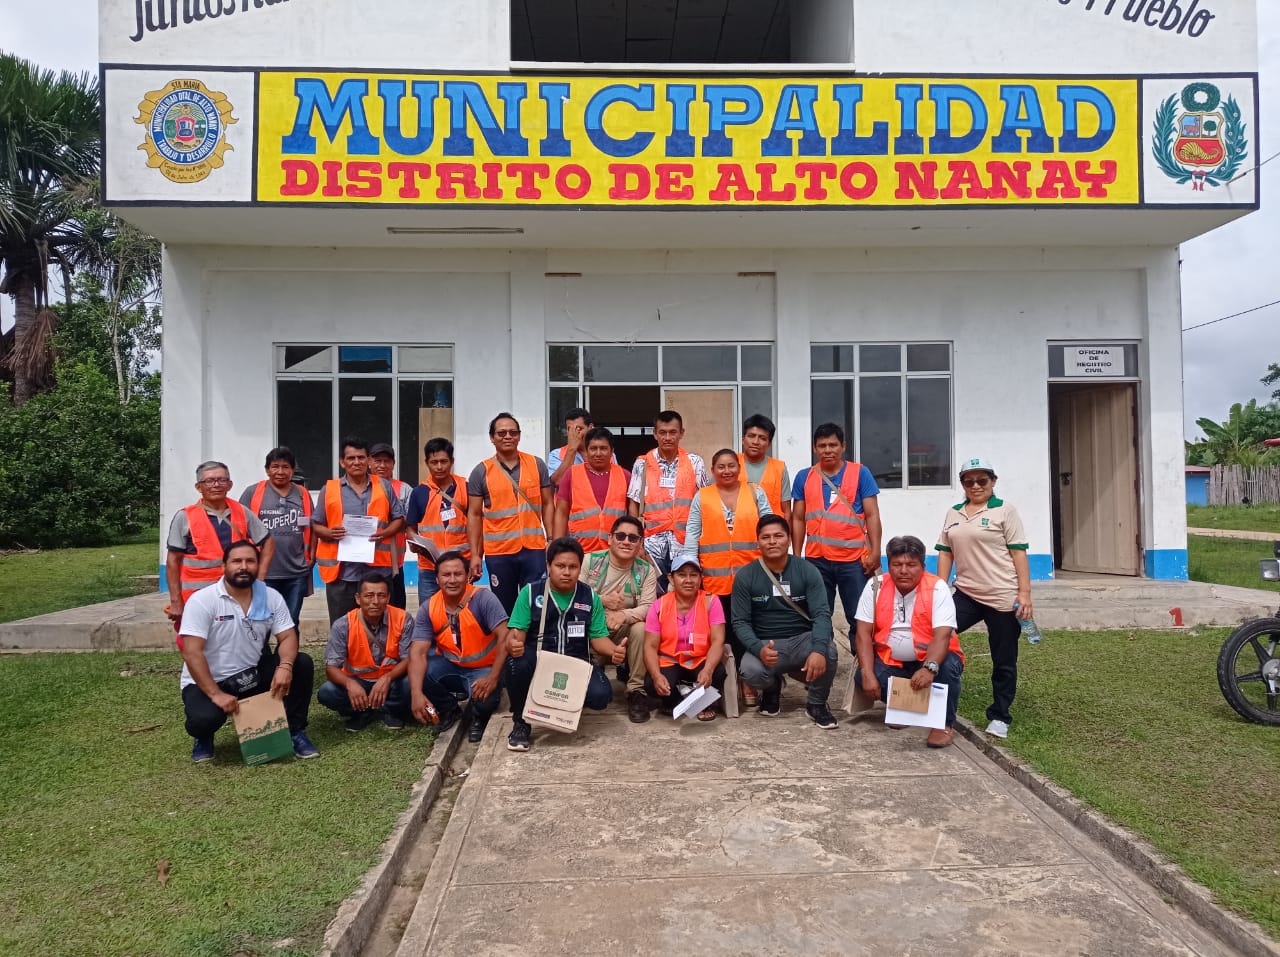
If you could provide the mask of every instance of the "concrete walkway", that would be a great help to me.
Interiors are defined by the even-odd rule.
[[[1232,530],[1201,528],[1187,528],[1187,535],[1221,538],[1227,538],[1269,542],[1280,540],[1280,530],[1273,532],[1241,530]],[[1270,557],[1265,554],[1260,557]]]
[[[804,717],[802,690],[789,685],[780,717],[747,716],[703,724],[657,716],[645,725],[631,725],[620,708],[585,717],[577,735],[535,732],[533,751],[520,755],[504,749],[510,721],[495,716],[471,768],[397,955],[447,955],[877,955],[945,953],[955,955],[1226,955],[1221,945],[964,741],[940,752],[925,749],[921,730],[889,731],[876,716],[823,733]]]

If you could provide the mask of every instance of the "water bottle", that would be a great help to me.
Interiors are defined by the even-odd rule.
[[[1043,637],[1042,633],[1032,618],[1026,619],[1019,619],[1020,628],[1023,635],[1030,644],[1034,645],[1040,643]],[[1015,613],[1021,605],[1015,601],[1013,608]]]

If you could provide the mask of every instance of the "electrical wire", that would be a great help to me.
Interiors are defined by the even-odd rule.
[[[1271,302],[1250,308],[1233,314],[1184,328],[1180,331],[1186,332],[1212,325],[1255,312],[1274,306],[1280,305],[1280,300]]]

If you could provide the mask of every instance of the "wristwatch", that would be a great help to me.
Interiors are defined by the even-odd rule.
[[[939,664],[936,662],[927,660],[923,662],[923,667],[930,671],[930,672],[936,676],[939,671]]]

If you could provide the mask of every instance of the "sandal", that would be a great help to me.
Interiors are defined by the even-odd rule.
[[[741,686],[743,702],[746,707],[756,707],[758,704],[758,696],[756,690],[744,684]]]
[[[713,721],[716,716],[716,712],[711,709],[706,709],[697,714],[697,720],[705,722]]]

